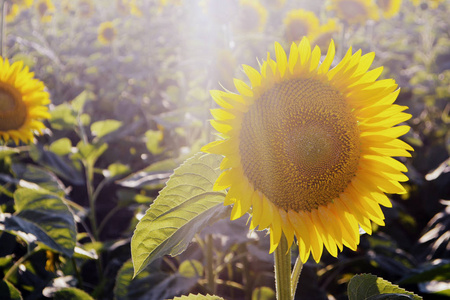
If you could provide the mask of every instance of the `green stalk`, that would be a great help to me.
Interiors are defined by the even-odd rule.
[[[36,253],[42,249],[38,246],[33,249],[34,250],[29,251],[16,262],[8,271],[5,275],[3,279],[5,281],[7,281],[11,275],[15,274],[14,273],[20,265],[26,261],[30,256]]]
[[[300,255],[299,255],[296,260],[291,276],[291,298],[294,299],[298,283],[299,278],[302,271],[303,265],[303,263],[300,258]]]
[[[210,292],[214,294],[215,292],[214,272],[213,269],[213,239],[211,234],[208,234],[206,238],[206,271],[208,290],[209,288]]]
[[[282,234],[280,242],[274,253],[275,270],[276,294],[278,300],[287,300],[291,299],[291,259],[290,250],[285,236]]]

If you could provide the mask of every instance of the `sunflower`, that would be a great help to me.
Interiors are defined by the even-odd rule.
[[[88,18],[94,14],[95,9],[94,4],[92,0],[80,0],[78,5],[79,13],[80,16],[86,18]]]
[[[238,15],[238,23],[237,25],[239,30],[246,32],[261,32],[263,31],[267,21],[267,11],[265,7],[258,1],[254,0],[242,0],[239,2]]]
[[[32,5],[34,1],[35,0],[15,0],[14,2],[21,8],[30,8]]]
[[[111,43],[115,38],[117,34],[117,30],[112,22],[104,22],[102,23],[101,23],[98,29],[98,39],[101,43],[106,45]]]
[[[368,19],[379,20],[378,11],[376,6],[372,0],[331,0],[330,5],[326,7],[329,10],[335,11],[338,18],[345,22],[349,24],[364,24]]]
[[[297,42],[301,40],[305,36],[309,38],[317,32],[319,28],[319,20],[313,12],[300,9],[289,11],[283,21],[285,28],[285,38],[289,43],[293,42]]]
[[[439,4],[444,2],[444,0],[428,0],[430,1],[426,1],[426,2],[431,8],[436,9],[439,5]],[[411,0],[414,6],[416,6],[420,5],[423,1],[419,0]]]
[[[401,5],[402,0],[377,0],[377,4],[380,9],[382,14],[384,18],[388,19],[393,17],[399,13]]]
[[[6,22],[13,22],[15,19],[20,13],[20,8],[17,4],[13,4],[7,3],[6,6]]]
[[[41,22],[46,23],[51,21],[53,12],[55,11],[55,7],[52,2],[51,0],[38,0],[36,4],[36,7],[38,11],[38,13],[40,17]]]
[[[322,51],[326,51],[329,42],[333,37],[334,36],[338,34],[341,29],[340,25],[337,21],[337,19],[329,19],[325,24],[321,25],[315,34],[313,35],[312,40],[312,45],[317,45]]]
[[[34,74],[28,71],[28,67],[23,68],[23,61],[16,62],[10,65],[9,61],[0,57],[0,139],[7,142],[11,139],[18,145],[20,140],[26,143],[33,141],[33,134],[36,130],[39,134],[44,127],[40,119],[46,119],[50,117],[47,106],[50,102],[48,93],[44,91],[45,85],[40,81],[33,78]]]
[[[214,119],[211,123],[223,139],[202,147],[203,152],[225,155],[220,166],[223,171],[214,184],[215,191],[229,188],[224,205],[234,204],[231,215],[232,220],[239,218],[252,208],[251,229],[270,229],[270,252],[276,250],[283,232],[290,246],[296,236],[299,246],[301,260],[305,263],[311,252],[314,260],[319,261],[323,251],[323,245],[333,257],[345,246],[355,250],[359,241],[359,226],[371,235],[371,221],[384,226],[384,216],[379,205],[390,207],[391,203],[384,193],[405,193],[400,181],[407,181],[406,167],[391,156],[410,156],[411,147],[397,138],[410,130],[408,126],[393,126],[409,119],[411,115],[401,112],[408,107],[393,104],[399,92],[393,79],[377,80],[382,71],[382,67],[367,72],[374,58],[374,52],[361,56],[361,49],[353,54],[351,47],[342,60],[333,69],[329,70],[336,51],[332,40],[323,63],[319,64],[321,52],[318,46],[312,52],[308,38],[303,38],[299,45],[291,44],[289,59],[280,44],[275,43],[276,62],[268,53],[267,60],[262,62],[259,72],[246,64],[242,66],[251,83],[251,88],[241,80],[235,79],[235,85],[240,94],[212,90],[211,96],[223,108],[211,110]]]

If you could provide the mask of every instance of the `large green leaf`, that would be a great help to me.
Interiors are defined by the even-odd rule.
[[[195,234],[225,211],[223,204],[225,193],[213,191],[213,185],[220,173],[219,165],[221,157],[217,155],[197,153],[194,157],[188,160],[175,171],[168,181],[166,186],[138,224],[131,241],[131,249],[135,276],[146,266],[157,258],[167,254],[174,256],[179,254],[185,250]]]
[[[28,164],[13,164],[12,167],[13,171],[18,179],[26,182],[18,182],[19,185],[26,185],[27,182],[36,184],[40,187],[58,195],[63,196],[65,193],[65,188],[63,184],[56,175],[49,171],[44,168],[38,167],[34,165]]]
[[[411,299],[418,300],[423,299],[411,292],[409,292],[390,282],[371,274],[362,274],[360,275],[355,275],[350,281],[347,288],[349,300],[361,300],[365,299],[369,300],[394,299]]]
[[[8,281],[2,280],[0,283],[0,299],[11,300],[21,300],[23,299],[20,292],[10,283]]]
[[[14,197],[16,208],[16,213],[4,220],[5,230],[15,232],[24,237],[23,233],[34,236],[36,240],[55,250],[60,252],[67,256],[72,257],[76,242],[76,230],[74,218],[71,212],[63,200],[57,195],[43,189],[35,189],[19,188],[14,192]]]

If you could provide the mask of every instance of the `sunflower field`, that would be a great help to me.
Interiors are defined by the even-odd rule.
[[[448,299],[450,293],[450,0],[0,0],[0,299],[240,299],[244,300],[341,299]]]

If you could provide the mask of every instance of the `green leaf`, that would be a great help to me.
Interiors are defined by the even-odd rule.
[[[161,131],[148,130],[145,134],[146,140],[146,146],[147,148],[152,154],[156,155],[162,153],[164,150],[164,148],[160,147],[160,142],[162,141],[163,137],[163,132]]]
[[[5,158],[6,157],[16,153],[17,153],[21,152],[19,150],[15,148],[11,148],[4,146],[0,146],[0,160]]]
[[[58,130],[73,129],[77,124],[77,119],[76,121],[77,114],[66,102],[55,107],[51,112],[50,125],[51,123],[52,128]]]
[[[88,294],[82,290],[75,288],[71,287],[69,288],[64,288],[57,291],[53,294],[53,299],[64,300],[93,300],[93,298]]]
[[[118,129],[122,126],[122,122],[120,121],[109,119],[110,120],[105,120],[94,122],[91,126],[91,130],[92,134],[98,138],[100,138]]]
[[[202,276],[203,272],[203,266],[201,262],[197,260],[184,260],[180,265],[178,271],[181,276],[188,278],[193,278]]]
[[[0,283],[0,299],[11,300],[21,300],[23,299],[19,290],[17,289],[10,283],[8,281],[2,280]]]
[[[81,112],[82,111],[85,104],[89,99],[88,99],[90,95],[89,92],[85,91],[83,91],[71,101],[72,108],[77,112]]]
[[[68,154],[71,153],[72,144],[69,138],[62,138],[55,141],[50,145],[49,150],[56,154],[60,156],[63,156]]]
[[[450,280],[450,260],[439,259],[434,261],[427,263],[419,268],[414,270],[410,274],[406,274],[406,275],[400,282],[400,284],[411,284],[430,281],[436,281],[434,280],[441,281]]]
[[[108,166],[108,172],[105,172],[104,170],[103,174],[105,177],[109,177],[109,178],[125,174],[129,172],[130,172],[130,170],[129,166],[119,163],[113,163]]]
[[[69,257],[73,255],[76,242],[76,230],[74,218],[64,201],[57,195],[43,189],[33,189],[19,188],[14,192],[14,197],[16,208],[16,213],[12,216],[4,220],[5,230],[18,233],[22,232],[35,237],[37,241],[42,243],[54,250],[60,252]]]
[[[174,256],[179,254],[185,250],[194,235],[218,216],[225,211],[223,204],[225,193],[213,191],[213,185],[220,173],[219,165],[221,160],[221,156],[210,154],[197,153],[194,157],[188,160],[177,169],[167,182],[166,186],[160,193],[138,224],[131,241],[131,251],[136,276],[140,271],[157,258],[167,254]]]
[[[194,294],[190,294],[186,296],[176,297],[171,300],[224,300],[223,298],[218,296],[212,295],[206,294],[208,295],[203,295],[199,294],[195,295]]]
[[[86,161],[92,168],[95,164],[95,163],[100,156],[107,150],[108,146],[106,143],[100,144],[92,144],[88,143],[86,144],[82,141],[80,141],[77,145],[78,150],[80,150],[71,158],[76,159],[80,159]]]
[[[411,299],[418,300],[423,299],[411,292],[409,292],[402,288],[374,275],[370,274],[362,274],[360,275],[355,275],[350,281],[347,288],[349,300],[357,300],[368,299],[372,300],[391,299]]]
[[[39,145],[31,144],[29,153],[33,161],[49,170],[68,181],[75,185],[81,185],[85,182],[84,178],[79,171],[77,171],[70,160],[66,157],[61,157],[50,151],[46,151],[43,147]]]
[[[59,180],[57,176],[43,168],[39,167],[29,164],[13,164],[12,169],[18,179],[20,179],[19,186],[30,187],[30,183],[38,184],[39,187],[61,196],[65,195],[64,187],[63,183]]]
[[[276,298],[276,294],[274,290],[269,287],[262,286],[264,287],[260,287],[253,290],[252,295],[252,300],[275,300]]]

